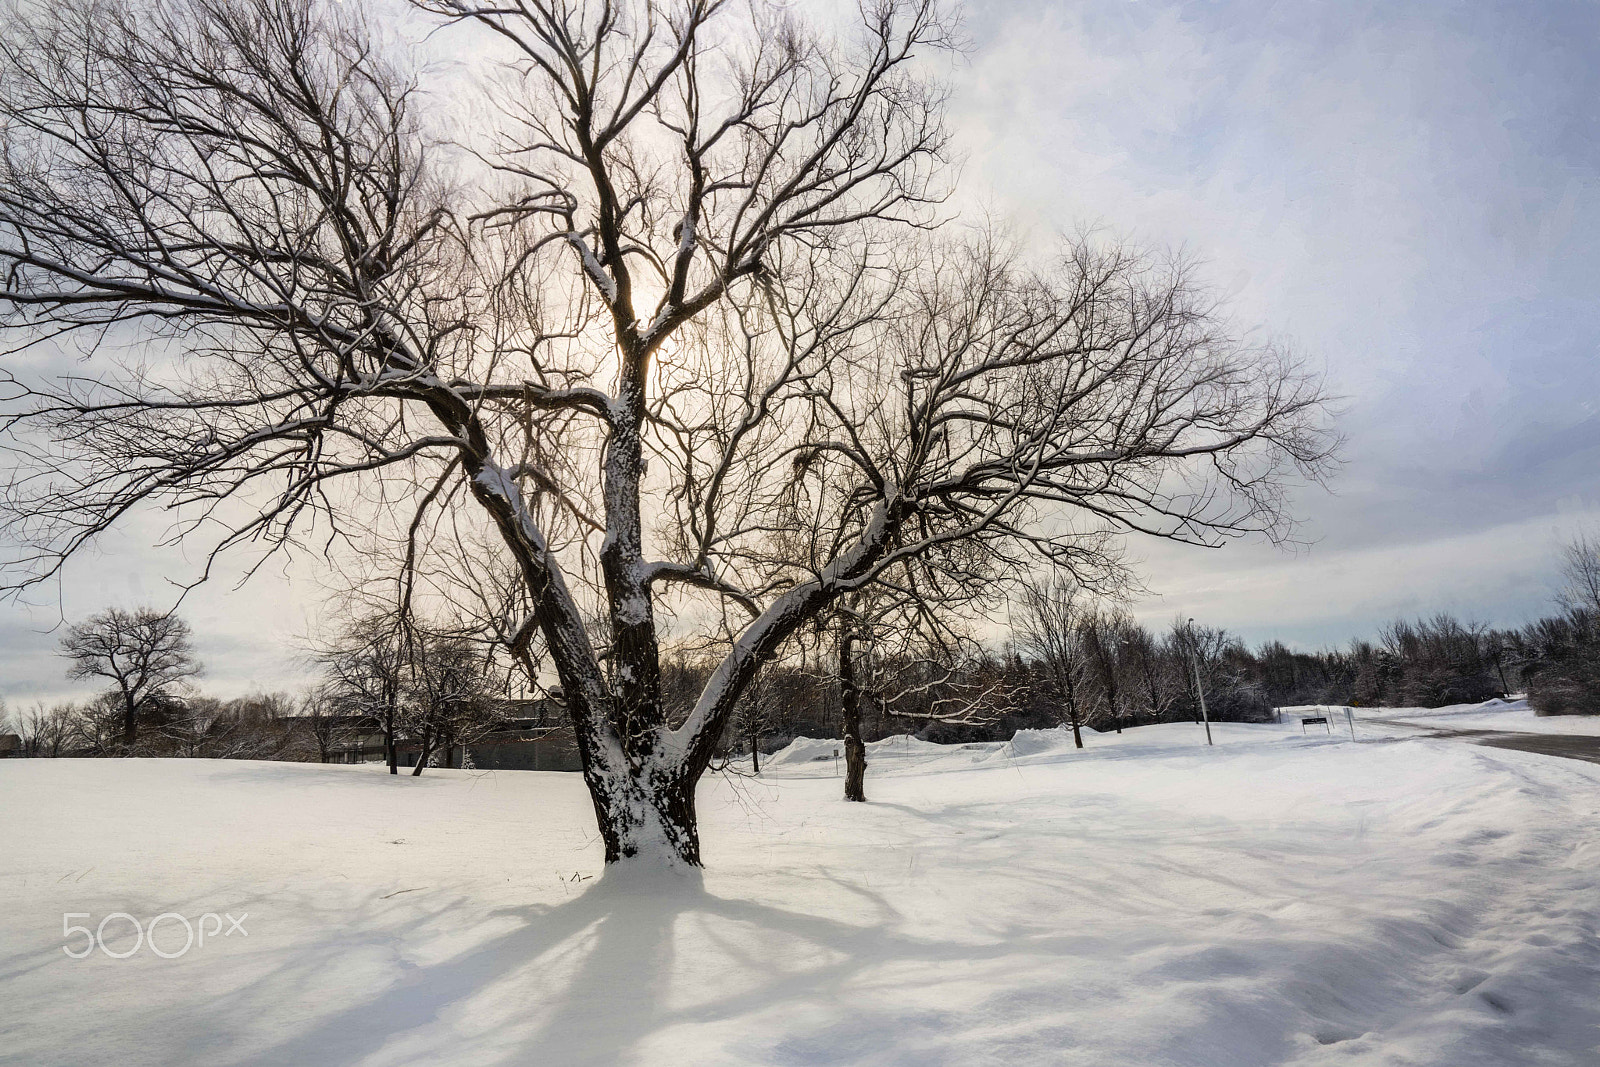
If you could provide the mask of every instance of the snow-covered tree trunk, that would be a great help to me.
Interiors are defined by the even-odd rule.
[[[702,865],[694,792],[699,776],[691,780],[667,767],[659,765],[641,768],[637,774],[612,774],[601,777],[586,773],[608,864],[629,860],[661,866]]]

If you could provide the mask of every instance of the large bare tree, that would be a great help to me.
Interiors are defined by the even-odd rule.
[[[787,4],[709,0],[543,3],[418,0],[481,58],[482,79],[439,78],[425,109],[420,79],[355,4],[300,0],[18,0],[0,49],[0,305],[18,345],[86,341],[87,371],[50,380],[17,376],[6,425],[19,465],[2,498],[30,582],[53,574],[72,553],[129,512],[163,506],[188,542],[213,532],[213,546],[389,535],[418,574],[429,569],[428,528],[446,514],[519,574],[529,611],[507,640],[541,646],[565,693],[609,862],[642,854],[700,863],[693,791],[746,684],[806,621],[913,560],[938,562],[951,545],[1011,566],[1032,552],[1092,567],[1107,532],[1136,531],[1208,544],[1248,531],[1282,532],[1285,476],[1317,473],[1329,455],[1317,386],[1277,352],[1235,341],[1180,266],[1087,239],[1036,265],[994,237],[928,238],[949,180],[940,90],[917,57],[947,45],[953,26],[932,0],[870,0],[838,36],[807,25]],[[721,657],[692,710],[671,718],[663,706],[658,647],[662,611],[721,639]]]
[[[189,626],[175,614],[144,608],[125,610],[112,608],[70,626],[60,641],[61,653],[70,660],[69,677],[76,679],[100,678],[110,683],[108,695],[120,712],[122,746],[130,752],[137,743],[139,722],[152,709],[176,698],[178,690],[203,670],[194,654]]]

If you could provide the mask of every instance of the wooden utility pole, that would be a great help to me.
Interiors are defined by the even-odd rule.
[[[1206,706],[1198,661],[1198,649],[1194,634],[1194,620],[1190,617],[1189,622],[1190,654],[1196,689],[1196,693],[1205,727],[1206,736],[1208,745],[1214,745],[1210,728],[1208,712]]]

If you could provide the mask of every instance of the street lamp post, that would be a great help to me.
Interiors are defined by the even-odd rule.
[[[1194,632],[1194,619],[1190,617],[1189,622],[1190,654],[1198,701],[1205,727],[1206,736],[1208,745],[1214,745],[1210,728],[1208,712],[1206,706],[1198,661],[1198,650]]]

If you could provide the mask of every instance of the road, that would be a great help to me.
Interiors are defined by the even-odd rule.
[[[1407,721],[1370,718],[1357,721],[1413,729],[1434,737],[1458,738],[1475,744],[1524,751],[1600,764],[1600,736],[1559,734],[1541,734],[1429,726]]]

